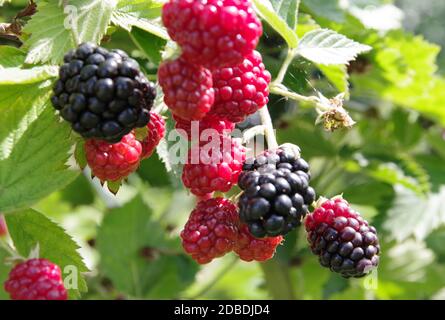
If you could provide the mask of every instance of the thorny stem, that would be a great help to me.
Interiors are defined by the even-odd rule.
[[[328,108],[324,105],[320,103],[318,97],[314,96],[305,96],[288,90],[283,86],[280,84],[272,84],[270,87],[270,92],[276,94],[289,98],[296,101],[314,104],[320,111],[326,111]]]

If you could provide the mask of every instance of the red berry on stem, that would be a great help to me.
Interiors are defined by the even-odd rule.
[[[31,259],[15,266],[10,273],[8,278],[4,285],[5,290],[9,293],[12,300],[67,300],[68,296],[63,283],[62,274],[60,268],[56,265],[45,259]]]
[[[242,122],[245,117],[254,113],[268,103],[269,89],[269,84],[271,80],[271,74],[266,70],[260,53],[256,51],[252,51],[249,55],[247,55],[242,63],[235,67],[227,67],[213,71],[213,80],[215,92],[215,103],[210,113],[233,122]]]
[[[239,232],[238,239],[234,251],[239,255],[240,259],[248,262],[253,261],[265,261],[270,259],[274,256],[276,249],[283,241],[283,237],[281,236],[262,238],[260,239],[253,236],[248,229],[247,225],[241,225]]]
[[[235,124],[227,120],[224,120],[215,115],[208,113],[202,120],[194,122],[188,120],[184,120],[178,117],[174,116],[175,122],[176,120],[175,127],[177,129],[184,130],[187,134],[187,140],[199,140],[202,132],[208,129],[212,129],[216,131],[216,133],[223,134],[227,134],[231,132],[235,128]],[[196,137],[193,135],[197,135]]]
[[[255,49],[262,33],[262,26],[253,9],[250,0],[170,0],[163,8],[162,16],[163,22],[171,38],[181,46],[184,58],[191,63],[204,66],[210,69],[236,65],[242,62],[243,58],[251,51]]]
[[[165,125],[165,121],[162,116],[154,112],[150,112],[150,121],[147,125],[148,133],[147,137],[142,141],[142,150],[141,159],[144,159],[150,157],[162,138],[164,137],[166,129]]]
[[[237,222],[237,210],[235,205],[228,200],[223,198],[216,198],[207,200],[200,201],[192,212],[187,223],[181,233],[182,244],[185,251],[196,261],[200,264],[205,264],[210,262],[215,258],[220,257],[233,250],[238,235]]]
[[[180,58],[175,60],[163,62],[159,68],[158,73],[158,79],[164,93],[164,101],[174,115],[185,120],[199,120],[203,118],[213,105],[214,101],[214,92],[211,72],[203,67],[193,65]]]
[[[380,247],[378,237],[375,229],[354,210],[349,206],[348,202],[340,197],[336,197],[322,203],[314,212],[308,215],[305,222],[305,226],[308,233],[307,238],[313,253],[319,256],[319,260],[321,265],[341,274],[344,277],[362,277],[378,266]]]
[[[188,163],[183,166],[182,180],[185,186],[190,189],[194,195],[201,196],[215,191],[226,192],[230,190],[232,186],[236,184],[244,162],[246,149],[241,144],[239,140],[221,135],[217,137],[216,143],[213,141],[207,144],[203,143],[193,146],[189,153]]]
[[[4,215],[0,215],[0,237],[6,236],[8,232],[6,221]]]
[[[90,139],[85,142],[85,149],[87,161],[93,175],[99,178],[102,182],[107,181],[118,181],[125,178],[137,169],[140,163],[142,148],[141,143],[137,141],[133,133],[128,133],[119,143],[111,144],[102,140]]]

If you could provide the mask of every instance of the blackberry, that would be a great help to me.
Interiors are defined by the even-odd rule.
[[[283,235],[300,225],[303,218],[308,212],[308,206],[312,204],[315,199],[315,190],[309,186],[310,176],[308,163],[289,148],[281,148],[275,151],[267,151],[253,159],[248,159],[243,166],[243,171],[238,178],[238,185],[244,191],[239,200],[239,208],[240,220],[247,224],[252,235],[259,238]]]
[[[54,85],[51,100],[54,108],[58,110],[62,118],[71,123],[73,130],[86,138],[95,138],[114,143],[118,142],[135,128],[146,126],[151,118],[149,112],[153,104],[156,93],[154,84],[148,81],[140,69],[138,63],[121,50],[108,50],[91,43],[85,43],[70,51],[64,56],[64,64],[60,67],[59,78]]]
[[[305,226],[308,233],[307,238],[313,253],[319,256],[319,260],[321,265],[328,268],[332,271],[340,273],[344,278],[355,277],[362,277],[378,266],[379,260],[380,247],[376,229],[360,216],[360,214],[351,208],[346,200],[341,197],[336,197],[330,200],[324,199],[326,201],[320,203],[313,213],[308,215],[305,222]]]

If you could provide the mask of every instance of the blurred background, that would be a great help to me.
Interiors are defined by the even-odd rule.
[[[445,2],[436,0],[302,0],[298,29],[299,36],[318,26],[330,28],[355,40],[373,47],[372,51],[360,57],[346,68],[317,66],[297,58],[289,69],[284,82],[292,91],[313,96],[318,90],[329,98],[345,91],[349,100],[344,104],[357,124],[354,128],[331,133],[314,124],[317,115],[313,107],[286,100],[279,96],[272,96],[269,106],[280,143],[290,142],[301,146],[303,157],[310,162],[313,176],[312,185],[319,195],[328,197],[341,194],[377,228],[382,246],[381,264],[377,272],[365,279],[346,280],[322,267],[308,249],[303,228],[288,235],[273,260],[265,263],[245,263],[230,254],[205,266],[199,266],[183,254],[178,235],[194,205],[194,198],[182,188],[177,167],[168,173],[157,154],[143,162],[137,174],[133,174],[115,197],[90,178],[88,171],[80,175],[67,187],[43,199],[33,207],[61,224],[81,247],[80,251],[91,271],[87,276],[89,291],[82,299],[158,298],[163,299],[191,298],[197,299],[445,299],[445,133],[445,53],[440,50],[445,44]],[[151,79],[155,79],[160,50],[164,42],[136,27],[131,33],[116,29],[110,30],[103,43],[107,47],[124,49],[138,59]],[[273,75],[277,73],[286,53],[285,42],[264,23],[265,32],[258,50],[262,53],[266,65]],[[9,21],[26,5],[27,1],[13,1],[0,8],[0,23]],[[152,49],[149,61],[140,50],[142,41],[149,42]],[[259,118],[254,115],[239,127],[247,128],[258,124]],[[14,39],[0,38],[0,44],[17,44]]]

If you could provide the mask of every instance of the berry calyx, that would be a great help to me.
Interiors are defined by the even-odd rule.
[[[337,197],[322,202],[318,208],[312,213],[308,215],[305,222],[305,226],[308,233],[307,238],[313,253],[319,256],[319,260],[321,265],[328,268],[332,271],[340,273],[344,277],[362,277],[378,266],[379,262],[380,245],[375,228],[369,225],[369,223],[361,217],[359,213],[352,209],[346,200],[341,197]]]
[[[200,120],[209,112],[214,102],[214,92],[211,72],[204,67],[192,65],[181,58],[170,61],[166,61],[161,64],[158,71],[158,75],[159,83],[163,90],[164,94],[164,101],[174,115],[185,120]]]
[[[213,72],[213,80],[215,92],[215,103],[211,112],[219,117],[236,123],[241,122],[249,115],[254,113],[268,103],[269,89],[269,84],[271,80],[271,74],[266,70],[260,53],[256,51],[253,51],[245,57],[243,62],[235,67],[229,67],[218,69]]]
[[[45,259],[31,259],[15,266],[9,274],[8,278],[4,285],[5,291],[9,293],[12,300],[67,300],[68,297],[67,292],[63,284],[61,269],[56,265]]]
[[[285,148],[280,148],[274,151],[267,151],[255,158],[247,160],[239,177],[238,184],[243,191],[238,203],[241,222],[248,225],[249,231],[257,238],[284,235],[300,225],[304,217],[308,212],[308,207],[315,200],[315,191],[309,185],[310,178],[309,165],[292,150]]]
[[[182,180],[185,187],[189,188],[192,193],[197,196],[202,196],[216,191],[225,192],[229,191],[234,184],[236,184],[244,162],[246,150],[238,139],[233,139],[227,136],[220,135],[212,137],[212,141],[208,143],[202,143],[193,146],[189,152],[188,161],[183,167]]]
[[[239,229],[238,239],[236,245],[234,249],[235,253],[240,257],[240,259],[248,262],[253,261],[265,261],[271,259],[274,255],[277,247],[281,244],[283,240],[282,236],[271,237],[259,239],[255,237],[251,234],[247,225],[242,225]]]
[[[113,50],[109,51],[92,43],[85,43],[67,53],[64,58],[64,64],[60,67],[59,78],[54,85],[51,100],[54,107],[60,114],[62,118],[70,123],[74,131],[86,138],[102,139],[112,143],[120,141],[122,137],[130,132],[135,128],[144,127],[149,122],[149,111],[153,104],[156,93],[154,84],[150,82],[140,70],[138,63],[121,50]]]
[[[160,115],[154,112],[150,112],[150,120],[147,126],[147,137],[141,142],[142,146],[142,150],[141,159],[145,159],[150,157],[160,141],[165,135],[166,130],[164,118]]]
[[[171,0],[163,6],[162,17],[163,23],[172,39],[181,46],[184,59],[192,63],[204,66],[211,69],[239,64],[248,53],[256,48],[262,32],[262,26],[253,9],[249,0]]]
[[[87,162],[93,174],[103,182],[108,181],[119,181],[125,178],[133,172],[139,167],[142,151],[142,146],[133,133],[129,133],[118,143],[112,144],[102,140],[91,139],[86,141],[84,145]]]
[[[184,249],[194,260],[200,264],[205,264],[210,262],[215,258],[220,257],[233,250],[238,237],[238,231],[236,223],[238,218],[236,206],[228,200],[223,198],[215,198],[207,200],[200,201],[192,212],[185,226],[181,233],[182,244]]]

